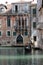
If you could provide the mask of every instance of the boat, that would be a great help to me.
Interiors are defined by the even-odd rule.
[[[31,45],[29,43],[29,45],[25,47],[25,54],[30,53],[32,49],[31,50]]]

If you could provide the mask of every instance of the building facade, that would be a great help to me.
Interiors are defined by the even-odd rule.
[[[37,16],[38,20],[37,24],[38,36],[38,43],[39,47],[43,48],[43,0],[38,0],[37,7],[37,14],[38,18]]]
[[[37,37],[38,39],[37,32],[37,4],[31,4],[31,39],[35,46],[37,46]]]
[[[36,26],[36,12],[35,12],[35,14],[34,13],[33,14],[31,14],[32,13],[32,8],[34,8],[34,7],[36,8],[36,4],[33,5],[31,5],[31,2],[22,2],[22,3],[11,3],[11,5],[7,5],[7,7],[5,13],[3,12],[3,13],[1,13],[2,11],[0,12],[0,45],[5,45],[5,46],[8,45],[8,46],[11,46],[17,44],[17,43],[27,44],[29,42],[29,40],[32,34],[31,34],[31,31],[33,33],[33,30],[31,26],[33,22],[32,22],[33,21],[33,18],[35,19],[35,21],[34,21],[35,23],[34,24]],[[31,18],[32,18],[32,21]],[[36,11],[36,9],[35,10]],[[34,14],[34,16],[33,15]],[[32,18],[32,17],[34,17]],[[35,30],[37,30],[35,29]],[[3,6],[4,7],[4,6]],[[1,9],[2,9],[2,8]]]
[[[8,10],[6,12],[1,14],[0,12],[0,45],[13,45],[19,42],[21,43],[22,41],[23,44],[28,42],[30,35],[30,2],[28,3],[14,3],[10,4],[12,5],[10,9],[6,9]],[[20,42],[20,40],[21,40],[21,41]]]

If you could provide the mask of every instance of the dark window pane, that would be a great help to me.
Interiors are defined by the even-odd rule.
[[[8,15],[7,20],[7,26],[10,27],[10,17]]]
[[[13,32],[13,36],[16,36],[16,32]]]
[[[36,9],[33,9],[33,14],[36,14]]]
[[[43,6],[43,0],[42,1],[42,8]]]
[[[1,30],[0,32],[0,37],[1,35]]]
[[[10,36],[10,31],[9,32],[8,30],[7,35]]]
[[[33,22],[33,28],[36,28],[36,22]]]
[[[34,41],[36,41],[36,36],[34,36]]]
[[[22,26],[24,29],[24,19],[22,17]]]
[[[15,5],[15,12],[18,12],[18,7],[19,6]]]
[[[36,16],[36,9],[33,9],[33,16]]]

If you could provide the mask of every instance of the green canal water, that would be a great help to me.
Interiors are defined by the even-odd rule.
[[[25,52],[25,48],[23,47],[0,47],[0,65],[43,65],[43,51],[38,50],[40,51],[36,50],[34,51],[33,49],[30,53],[29,50],[27,54]]]

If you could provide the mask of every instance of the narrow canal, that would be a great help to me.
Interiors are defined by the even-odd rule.
[[[24,47],[0,47],[0,65],[43,65],[43,51],[39,50],[40,51],[36,50],[34,51],[33,49],[30,53],[29,50],[27,54],[26,55]]]

